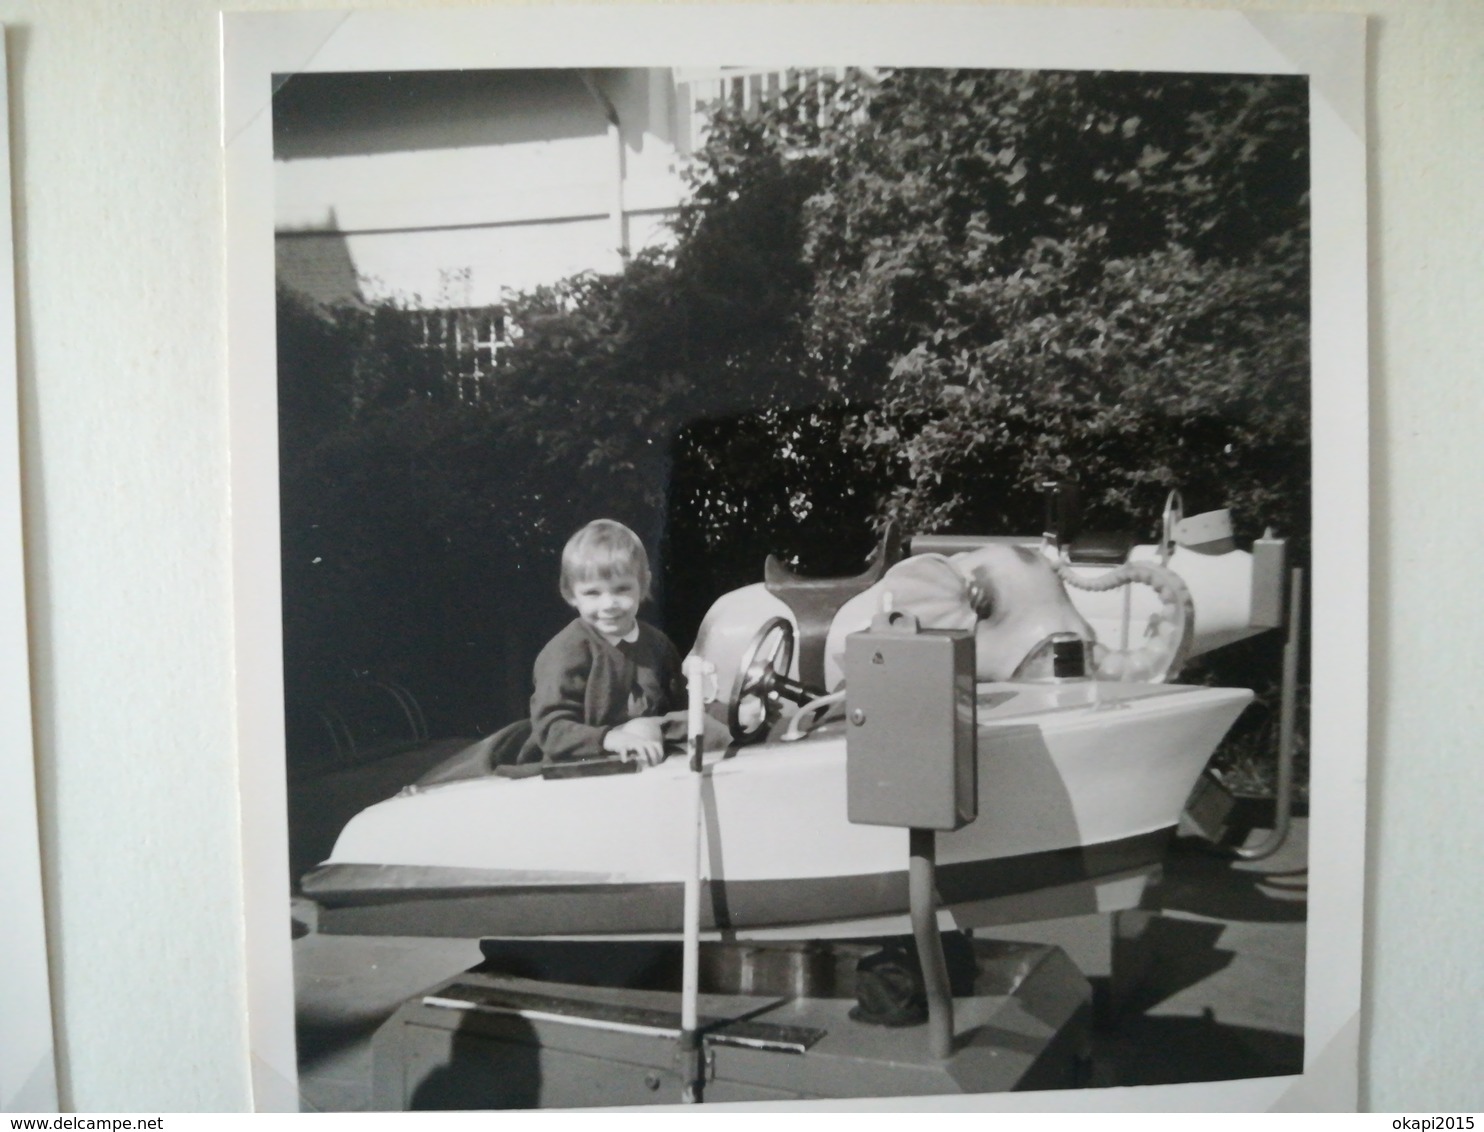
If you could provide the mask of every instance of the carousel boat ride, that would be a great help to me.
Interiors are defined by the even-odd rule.
[[[917,540],[906,554],[886,542],[865,574],[847,579],[800,578],[770,557],[763,581],[722,596],[706,615],[692,652],[716,677],[713,729],[727,736],[703,752],[700,928],[710,939],[874,937],[905,929],[909,907],[909,829],[877,822],[858,803],[849,768],[852,733],[886,718],[899,736],[967,727],[973,753],[961,774],[976,820],[938,825],[936,877],[942,920],[967,928],[1135,907],[1213,750],[1253,695],[1248,689],[1179,685],[1174,680],[1187,657],[1282,623],[1282,540],[1261,539],[1251,552],[1235,548],[1225,513],[1183,519],[1172,500],[1159,544],[1090,556],[1061,538]],[[683,757],[643,770],[604,758],[517,778],[500,756],[509,736],[494,736],[349,821],[328,859],[302,879],[302,891],[320,905],[320,932],[506,938],[675,939],[682,931],[682,888],[694,855],[693,776]],[[971,641],[970,669],[950,702],[925,687],[912,661],[895,665],[888,680],[846,681],[852,644],[896,619],[923,637],[962,635]]]

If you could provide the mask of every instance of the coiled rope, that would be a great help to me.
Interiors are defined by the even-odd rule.
[[[1153,589],[1162,602],[1161,611],[1151,617],[1145,633],[1145,644],[1132,649],[1112,649],[1100,643],[1094,649],[1097,675],[1106,679],[1162,682],[1175,676],[1189,658],[1194,630],[1194,604],[1188,588],[1181,578],[1164,566],[1151,562],[1130,562],[1092,578],[1081,577],[1066,561],[1056,561],[1053,566],[1064,584],[1088,592],[1102,592],[1134,584],[1143,584]]]

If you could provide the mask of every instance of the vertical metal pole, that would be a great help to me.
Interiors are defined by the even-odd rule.
[[[1304,595],[1304,571],[1296,567],[1290,575],[1287,636],[1284,647],[1280,705],[1277,785],[1276,789],[1274,830],[1262,843],[1251,847],[1238,847],[1233,851],[1237,857],[1246,860],[1261,860],[1274,854],[1285,842],[1290,831],[1293,787],[1293,765],[1296,723],[1299,658],[1302,634],[1302,614]]]
[[[1124,585],[1123,590],[1123,606],[1120,645],[1120,649],[1126,652],[1130,646],[1131,605],[1132,597],[1132,586]]]
[[[679,1044],[683,1103],[701,1103],[704,1077],[702,1049],[698,1033],[698,992],[701,852],[703,844],[702,748],[703,744],[706,662],[693,654],[686,658],[683,667],[688,686],[687,738],[691,787],[692,818],[691,825],[693,840],[684,884],[681,1027]]]
[[[935,831],[914,828],[909,830],[909,910],[923,975],[929,1015],[928,1022],[931,1054],[937,1059],[947,1059],[952,1053],[954,1029],[953,1006],[945,958],[937,920],[935,869]]]

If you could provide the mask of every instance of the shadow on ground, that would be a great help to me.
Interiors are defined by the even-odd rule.
[[[1307,914],[1307,869],[1253,862],[1234,861],[1195,842],[1180,842],[1167,857],[1162,880],[1149,891],[1145,904],[1166,911],[1180,911],[1216,919],[1272,923],[1305,921]]]
[[[1157,1085],[1205,1082],[1298,1074],[1302,1072],[1304,1043],[1301,1036],[1219,1022],[1209,1012],[1199,1017],[1141,1015],[1126,1018],[1112,1031],[1099,1034],[1095,1040],[1094,1060],[1101,1071],[1095,1083],[1110,1085]]]
[[[296,1036],[300,1074],[308,1073],[350,1048],[369,1041],[376,1031],[395,1011],[395,1005],[388,1010],[356,1019],[316,1020],[299,1017],[296,1021]]]

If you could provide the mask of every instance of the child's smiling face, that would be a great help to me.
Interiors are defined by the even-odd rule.
[[[635,627],[637,610],[641,601],[641,589],[638,578],[630,574],[619,574],[608,578],[591,578],[580,581],[572,587],[572,603],[580,619],[608,638],[615,640],[623,638]]]

